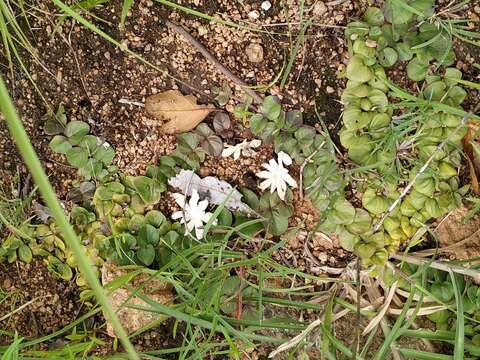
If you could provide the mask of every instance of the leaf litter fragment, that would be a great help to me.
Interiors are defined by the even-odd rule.
[[[254,214],[254,212],[249,206],[242,202],[242,194],[228,183],[215,177],[210,176],[202,178],[192,171],[190,170],[181,170],[179,174],[168,181],[169,185],[179,189],[184,195],[189,196],[191,195],[193,190],[196,190],[202,199],[206,199],[211,203],[217,205],[223,205],[230,210],[243,212],[249,214]]]

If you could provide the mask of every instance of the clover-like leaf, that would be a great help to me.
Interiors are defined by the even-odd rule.
[[[383,196],[377,195],[374,189],[369,188],[364,192],[362,199],[362,204],[365,209],[371,213],[375,215],[379,215],[383,213],[387,210],[388,206],[388,202]]]
[[[216,133],[222,137],[225,138],[232,138],[234,134],[231,121],[229,115],[223,112],[217,112],[213,120],[213,127]]]
[[[410,47],[409,43],[405,42],[401,42],[396,45],[396,52],[397,50],[399,60],[404,61],[409,61],[411,60],[413,56],[413,52]]]
[[[355,216],[353,221],[351,224],[347,225],[347,230],[352,233],[355,234],[363,234],[367,232],[371,229],[372,221],[372,219],[368,212],[363,209],[357,208],[355,210]],[[353,250],[348,250],[351,251]]]
[[[388,47],[383,49],[379,52],[378,58],[379,56],[379,62],[382,66],[387,68],[392,66],[397,62],[398,58],[398,54],[396,50],[392,48]]]
[[[221,155],[223,148],[223,142],[218,136],[217,137],[207,124],[202,123],[197,126],[195,130],[196,135],[197,134],[200,144],[207,154],[213,156],[217,156]]]
[[[87,135],[90,131],[90,127],[88,123],[82,121],[74,120],[75,121],[71,121],[65,126],[65,130],[64,132],[65,136],[67,136],[72,145],[76,145],[80,143],[86,134]]]
[[[149,244],[144,247],[142,247],[138,249],[136,254],[139,260],[146,266],[150,266],[153,262],[155,258],[155,251],[154,247],[150,244]]]
[[[79,147],[75,146],[70,149],[66,152],[67,160],[70,165],[80,169],[86,166],[88,162],[88,152],[86,149]]]
[[[447,303],[452,300],[454,295],[454,291],[452,283],[448,281],[443,281],[445,282],[434,282],[431,286],[430,290],[432,294],[433,295],[441,301],[445,303]]]
[[[301,126],[295,133],[295,137],[297,140],[300,147],[304,149],[310,146],[313,142],[316,134],[316,130],[312,127],[305,126]]]
[[[348,79],[356,81],[360,83],[364,83],[370,81],[373,77],[373,72],[370,68],[365,65],[363,60],[360,55],[354,55],[349,61],[346,71],[346,75]]]
[[[281,106],[280,102],[277,97],[273,96],[267,96],[261,105],[261,111],[264,116],[270,120],[275,120],[280,116],[281,110]]]
[[[360,242],[360,238],[357,235],[353,234],[345,229],[341,228],[343,229],[339,233],[338,231],[338,236],[340,244],[344,249],[348,251],[353,252],[356,245]]]
[[[55,135],[52,139],[49,144],[50,148],[57,153],[62,154],[66,154],[68,150],[70,150],[72,147],[71,143],[68,140],[65,136],[59,135]]]
[[[363,20],[370,25],[379,25],[383,24],[384,20],[384,15],[381,9],[372,6],[367,9],[363,16]]]
[[[334,223],[346,225],[351,224],[354,220],[356,212],[354,207],[347,200],[343,199],[339,199],[334,203],[331,211],[328,215]]]
[[[410,79],[416,81],[420,81],[424,79],[426,77],[428,69],[428,62],[423,61],[421,60],[417,57],[415,57],[408,63],[407,68],[407,74]]]
[[[96,188],[94,183],[89,181],[85,181],[85,182],[80,183],[80,185],[70,190],[67,196],[69,200],[73,201],[75,203],[79,203],[88,201],[92,199]]]

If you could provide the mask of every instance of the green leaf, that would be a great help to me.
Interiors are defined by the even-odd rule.
[[[371,228],[372,223],[372,219],[368,212],[363,209],[357,208],[355,210],[355,216],[353,221],[351,224],[347,225],[347,230],[352,233],[360,235],[365,233],[368,232]],[[353,250],[348,250],[351,251]]]
[[[421,60],[417,57],[415,57],[408,63],[407,68],[407,74],[410,79],[416,81],[420,81],[424,79],[426,77],[428,69],[428,63],[425,62]]]
[[[122,11],[121,10],[120,28],[123,29],[124,27],[125,21],[129,11],[130,10],[132,6],[134,1],[132,0],[123,0]]]
[[[384,197],[377,195],[375,190],[369,188],[364,192],[362,199],[362,204],[365,209],[371,213],[375,215],[379,215],[385,212],[388,208],[388,202]]]
[[[26,263],[30,263],[31,262],[33,257],[32,252],[28,246],[24,244],[22,244],[18,249],[18,256],[20,260]]]
[[[66,152],[67,160],[70,165],[80,169],[86,166],[88,162],[88,152],[86,149],[79,147],[73,147]]]
[[[195,150],[198,146],[198,144],[199,140],[197,135],[193,133],[184,133],[177,136],[177,143],[182,146],[189,148],[191,150]]]
[[[250,127],[253,133],[253,134],[258,135],[263,131],[266,126],[268,122],[268,120],[264,118],[265,117],[261,114],[254,114],[250,119]]]
[[[450,68],[452,67],[445,69],[444,81],[447,86],[451,86],[456,85],[458,81],[456,80],[461,80],[462,78],[462,72],[455,68]]]
[[[356,214],[355,209],[347,200],[343,199],[338,199],[334,204],[331,212],[329,215],[333,222],[340,225],[341,224],[347,225],[353,222]]]
[[[131,176],[127,176],[125,180],[125,184],[134,189],[145,203],[152,205],[157,203],[160,199],[162,192],[166,190],[166,186],[152,179],[145,176],[137,176],[135,177]]]
[[[52,138],[52,139],[49,144],[49,147],[55,152],[61,154],[65,154],[73,147],[70,143],[67,138],[61,135],[57,135]]]
[[[368,243],[358,242],[355,247],[355,251],[361,259],[369,259],[374,255],[376,250],[376,246],[372,243]]]
[[[261,111],[264,116],[270,120],[275,120],[280,116],[281,110],[281,105],[277,97],[271,96],[267,96],[264,100],[261,106]]]
[[[84,148],[88,150],[89,155],[92,155],[96,150],[98,146],[99,139],[96,136],[92,135],[85,135],[82,139],[78,145],[79,146]]]
[[[155,258],[155,251],[152,245],[148,244],[148,245],[139,249],[136,254],[139,260],[146,266],[150,266],[153,262]]]
[[[340,244],[344,249],[348,251],[353,252],[356,245],[360,242],[360,238],[356,235],[355,235],[344,229],[342,229],[338,234]]]
[[[427,100],[438,101],[440,101],[445,94],[446,92],[446,86],[444,82],[442,81],[435,81],[430,84],[424,89],[424,95]]]
[[[407,6],[403,6],[403,0],[387,0],[386,4],[385,15],[387,21],[393,24],[405,24],[409,22],[412,18],[413,14],[411,10],[409,10]]]
[[[295,137],[298,141],[298,145],[303,149],[304,149],[312,145],[316,134],[316,130],[312,127],[306,126],[301,126],[295,133]]]
[[[159,240],[159,233],[158,229],[153,226],[149,224],[145,224],[140,227],[138,234],[138,243],[140,246],[149,244],[155,247],[158,244]]]
[[[103,163],[106,167],[112,163],[113,159],[115,156],[115,150],[110,146],[105,146],[105,144],[98,147],[98,148],[94,155],[94,159],[99,161]]]
[[[379,62],[382,66],[387,68],[392,66],[396,63],[398,59],[398,55],[395,49],[388,47],[379,52]]]
[[[410,48],[410,45],[406,42],[401,42],[396,45],[396,49],[398,54],[398,58],[402,61],[407,61],[411,60],[413,56],[413,52]]]
[[[145,222],[155,227],[155,228],[159,228],[166,220],[166,218],[163,214],[163,213],[157,210],[150,210],[145,216]]]
[[[370,81],[373,77],[373,72],[370,68],[365,65],[363,60],[360,55],[354,55],[349,61],[346,71],[346,75],[348,79],[356,81],[360,83],[364,83]]]
[[[382,25],[385,19],[383,13],[380,8],[374,7],[369,7],[365,13],[364,12],[363,20],[370,25]]]
[[[454,294],[454,290],[451,282],[447,281],[443,281],[445,282],[434,282],[431,286],[430,290],[433,295],[440,300],[445,303],[447,303],[453,299]]]
[[[90,128],[89,124],[82,121],[73,120],[75,121],[71,121],[66,125],[64,133],[69,139],[72,145],[76,145],[80,143],[84,136],[88,134],[90,132]]]

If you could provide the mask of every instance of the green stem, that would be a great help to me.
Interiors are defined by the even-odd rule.
[[[109,303],[106,295],[97,277],[92,269],[92,266],[81,245],[72,227],[67,219],[41,164],[11,100],[2,76],[0,76],[0,110],[4,115],[9,129],[26,164],[46,203],[65,237],[65,240],[70,249],[74,252],[76,261],[87,282],[94,292],[98,302],[100,303],[104,311],[106,318],[110,321],[125,349],[128,353],[131,359],[135,360],[140,359],[128,338],[128,337],[113,309]]]

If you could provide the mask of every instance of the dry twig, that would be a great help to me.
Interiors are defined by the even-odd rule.
[[[235,75],[229,70],[210,54],[206,48],[201,44],[191,35],[182,27],[167,20],[166,23],[167,27],[174,31],[178,34],[181,35],[193,46],[213,65],[225,76],[238,85],[240,85],[247,94],[251,96],[256,103],[262,103],[263,100],[262,97],[253,90],[245,83],[241,79]]]

